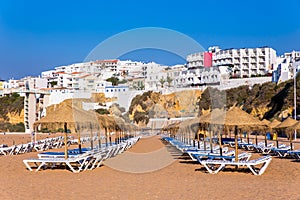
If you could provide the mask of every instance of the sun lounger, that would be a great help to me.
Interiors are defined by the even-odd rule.
[[[291,150],[287,152],[288,155],[298,160],[300,160],[300,150]]]
[[[4,147],[0,148],[0,155],[6,155],[4,156],[8,155],[12,155],[12,153],[15,148],[14,144],[13,146],[8,147]]]
[[[53,169],[54,168],[58,166],[64,165],[68,166],[71,171],[75,173],[82,171],[89,162],[89,161],[92,157],[89,153],[88,155],[84,155],[75,157],[71,157],[67,159],[61,158],[32,158],[23,160],[23,162],[28,169],[28,170],[33,171],[33,167],[36,167],[36,172],[40,170],[42,167],[46,169],[47,168],[49,167]]]
[[[59,167],[63,165],[68,167],[72,172],[76,173],[90,169],[90,170],[101,166],[103,160],[107,159],[116,155],[123,152],[127,148],[129,148],[138,141],[139,138],[135,138],[128,141],[125,141],[117,145],[112,146],[105,148],[96,149],[84,148],[82,150],[83,153],[79,153],[79,149],[75,149],[69,150],[68,155],[69,156],[66,160],[64,157],[65,156],[64,152],[46,152],[38,154],[38,158],[32,158],[23,160],[24,163],[28,170],[33,171],[33,170],[38,171],[42,168],[46,169],[47,168],[54,168]]]
[[[226,154],[221,156],[220,154],[214,154],[208,153],[210,154],[202,154],[195,156],[198,162],[201,164],[202,161],[205,160],[229,160],[233,161],[235,159],[234,150],[231,153],[226,155]],[[244,153],[238,154],[238,160],[241,161],[248,161],[252,155],[251,153],[245,152]]]
[[[230,160],[214,160],[208,159],[210,160],[205,160],[201,161],[201,164],[206,168],[208,172],[212,174],[216,174],[221,170],[222,170],[227,166],[238,166],[236,167],[244,166],[248,167],[254,175],[261,175],[263,174],[270,163],[272,159],[272,157],[270,156],[265,156],[254,160],[242,161],[237,161],[237,162]]]
[[[99,152],[94,154],[93,153],[92,157],[89,162],[86,166],[84,170],[88,169],[90,170],[94,170],[92,169],[97,168],[101,166],[102,162],[104,159],[106,155],[106,153],[104,152]]]
[[[275,149],[274,144],[275,143],[268,143],[266,147],[265,144],[261,144],[261,145],[254,146],[254,150],[257,152],[265,154],[271,153],[270,152],[274,147]]]
[[[212,150],[206,150],[200,149],[202,150],[197,149],[199,150],[189,150],[185,152],[190,156],[190,157],[193,161],[197,161],[197,158],[195,158],[199,155],[220,155],[220,150],[219,152],[217,148],[217,150],[213,150],[213,152],[210,151]],[[233,152],[234,155],[234,150],[229,152],[230,153],[226,153],[228,152],[228,147],[224,147],[223,149],[222,147],[222,154],[225,156],[229,156],[227,155],[233,154],[230,152]]]
[[[282,158],[285,157],[286,157],[290,154],[287,153],[291,150],[291,147],[289,146],[286,147],[278,148],[273,149],[274,154]]]
[[[266,155],[272,153],[276,154],[277,151],[286,150],[290,150],[290,146],[286,146],[285,144],[280,144],[278,148],[273,146],[271,147],[266,147],[262,148],[262,154]]]

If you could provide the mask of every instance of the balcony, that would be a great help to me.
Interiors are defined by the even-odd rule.
[[[259,65],[259,69],[261,70],[265,70],[267,68],[263,65]]]

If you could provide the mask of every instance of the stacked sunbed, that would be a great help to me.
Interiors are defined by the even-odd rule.
[[[0,155],[16,155],[34,151],[45,151],[50,149],[61,148],[64,144],[64,142],[63,137],[59,136],[59,137],[52,138],[48,138],[34,142],[30,142],[28,143],[15,145],[3,147],[0,147]]]
[[[106,147],[99,148],[90,149],[92,148],[77,149],[73,149],[68,151],[68,158],[65,158],[65,152],[46,152],[38,154],[38,158],[31,158],[23,160],[26,167],[31,171],[38,171],[41,169],[47,169],[51,168],[51,169],[63,167],[68,169],[75,173],[87,170],[91,170],[100,167],[100,166],[104,160],[115,156],[125,151],[133,145],[139,140],[139,137],[134,137],[122,142],[121,143]]]
[[[181,151],[186,153],[190,156],[192,160],[196,160],[207,169],[208,172],[213,174],[217,173],[222,170],[227,166],[234,166],[239,167],[243,166],[249,168],[251,172],[255,175],[262,175],[272,160],[272,156],[266,156],[253,160],[249,160],[252,154],[247,152],[242,153],[235,156],[235,151],[229,151],[227,147],[221,149],[217,144],[213,148],[209,149],[198,148],[190,145],[187,145],[179,141],[174,138],[168,137],[164,137],[163,140],[167,141]],[[247,148],[252,149],[250,147],[250,143],[246,143],[242,141],[239,141],[239,148]],[[232,141],[228,141],[228,145],[233,146]]]

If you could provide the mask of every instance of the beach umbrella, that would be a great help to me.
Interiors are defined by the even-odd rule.
[[[298,121],[293,119],[289,117],[289,118],[286,119],[282,122],[273,128],[277,129],[282,129],[290,127],[296,124]]]
[[[293,126],[294,124],[295,126],[298,121],[293,119],[289,117],[289,118],[286,119],[275,127],[273,128],[281,130],[287,129],[288,131],[288,128]],[[293,149],[292,138],[291,131],[289,135],[291,149]]]
[[[211,122],[212,124],[223,125],[226,127],[233,128],[235,133],[235,139],[236,143],[235,144],[236,146],[235,151],[236,151],[235,158],[236,162],[238,158],[237,141],[237,137],[238,129],[242,130],[242,129],[246,130],[260,128],[266,128],[266,125],[262,122],[246,112],[237,107],[233,107],[227,111],[223,114],[215,118],[213,118]]]
[[[44,117],[34,123],[34,128],[36,128],[40,126],[43,127],[51,128],[52,129],[57,130],[62,127],[65,133],[65,137],[67,140],[67,134],[68,130],[75,131],[78,133],[79,140],[80,138],[80,131],[81,127],[85,127],[87,125],[92,123],[93,125],[98,124],[96,120],[95,119],[95,112],[87,111],[81,109],[74,106],[66,105],[68,104],[64,104],[61,106],[53,107],[52,112],[49,113]],[[67,144],[66,141],[65,144]]]
[[[271,131],[271,129],[269,125],[271,122],[265,119],[264,118],[261,122],[267,126],[270,131]],[[266,134],[267,136],[266,131],[264,135],[265,142],[265,146],[267,146],[267,139]],[[256,145],[257,143],[257,133],[256,135]]]
[[[289,127],[286,128],[289,130],[300,130],[300,121],[297,122],[293,125]]]
[[[273,129],[274,128],[281,123],[281,122],[275,119],[267,125],[269,126],[269,127]]]
[[[273,131],[275,127],[281,123],[281,122],[275,119],[273,121],[268,124],[268,125],[272,131]],[[276,134],[275,138],[276,140],[276,145],[278,149],[279,146],[278,141],[278,137],[276,132],[273,134]]]
[[[192,130],[195,132],[197,132],[199,135],[200,131],[198,131],[202,128],[206,129],[209,133],[210,141],[209,139],[211,149],[212,151],[212,142],[213,132],[215,131],[215,127],[212,127],[208,126],[212,120],[214,118],[221,115],[225,111],[215,108],[217,109],[214,109],[210,112],[200,116],[199,118],[196,118],[192,120],[190,120]],[[205,133],[204,135],[204,141],[203,139],[204,145],[204,149],[206,149]],[[221,141],[219,141],[220,143],[220,150],[222,153],[222,148]],[[198,147],[199,145],[199,136],[198,138]]]
[[[191,126],[191,121],[195,121],[192,123],[197,123],[197,120],[195,120],[196,118],[192,119],[185,120],[181,122],[180,121],[179,127],[177,131],[180,133],[180,132],[185,133],[189,134],[188,135],[189,141],[189,145],[193,140],[193,145],[195,148],[195,140],[198,140],[199,138],[199,131],[196,132],[192,131],[191,132],[190,124]],[[200,146],[200,143],[198,143],[198,146]],[[193,137],[190,135],[194,135]]]

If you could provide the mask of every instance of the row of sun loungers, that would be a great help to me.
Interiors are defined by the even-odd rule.
[[[16,155],[34,151],[44,151],[50,149],[57,148],[61,148],[64,144],[63,137],[57,137],[55,138],[49,138],[41,140],[35,142],[31,142],[24,144],[13,145],[8,147],[0,147],[0,155],[6,155],[4,156],[11,155]]]
[[[256,145],[251,143],[247,144],[244,143],[246,142],[239,142],[238,145],[238,147],[243,149],[245,150],[252,151],[260,153],[264,155],[272,155],[277,156],[281,158],[290,158],[300,160],[300,150],[292,150],[291,147],[284,144],[281,144],[276,147],[273,142],[269,142],[266,147],[265,142],[260,142]]]
[[[87,170],[91,170],[100,167],[104,160],[115,156],[124,152],[138,141],[140,137],[134,137],[136,138],[131,138],[125,141],[115,145],[107,147],[94,149],[87,148],[83,149],[81,154],[78,149],[69,150],[69,156],[66,160],[64,157],[64,152],[46,152],[38,154],[38,158],[31,158],[23,160],[25,165],[29,171],[38,171],[44,169],[50,168],[52,169],[57,168],[66,167],[73,172],[76,173]]]
[[[199,161],[201,165],[202,165],[206,168],[209,173],[214,174],[215,174],[222,170],[227,166],[232,166],[243,167],[245,166],[249,168],[254,175],[262,175],[265,171],[270,163],[272,159],[272,157],[270,156],[265,156],[254,160],[240,160],[236,161],[232,160],[214,160],[216,159],[201,160]],[[261,165],[259,168],[256,166]]]
[[[0,145],[0,155],[6,155],[4,156],[11,155],[16,155],[35,151],[37,152],[46,151],[50,149],[54,149],[61,148],[65,145],[64,143],[64,139],[63,135],[58,137],[52,138],[48,138],[34,142],[30,142],[25,144],[14,145],[10,146],[6,146],[2,145],[2,148]],[[69,145],[78,144],[78,139],[74,139],[68,138],[68,144],[67,142],[68,147]],[[91,137],[82,137],[81,140],[81,144],[84,144],[91,141]],[[93,142],[97,140],[97,136],[96,136],[92,138]]]
[[[247,152],[242,153],[237,155],[237,162],[234,150],[228,151],[228,147],[222,148],[222,155],[218,149],[221,148],[217,145],[212,151],[210,150],[198,149],[194,147],[190,149],[184,149],[189,155],[193,161],[197,160],[200,164],[204,166],[209,173],[215,174],[222,170],[227,166],[245,167],[249,168],[251,172],[255,175],[262,175],[272,160],[272,156],[266,156],[253,160],[249,160],[252,154]],[[181,146],[186,146],[179,141],[173,138],[166,137],[162,138],[177,148],[182,151]],[[228,144],[230,143],[232,142],[228,142]]]

